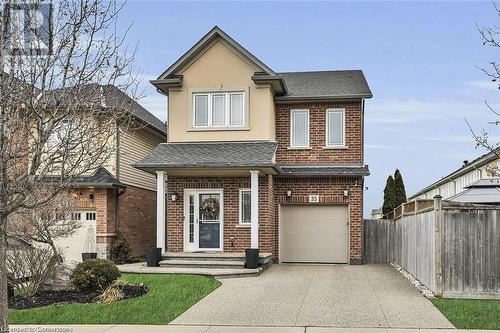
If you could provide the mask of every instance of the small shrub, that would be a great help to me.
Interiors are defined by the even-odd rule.
[[[113,242],[113,244],[111,250],[111,256],[113,261],[117,264],[122,264],[127,263],[130,261],[131,257],[131,249],[125,237],[121,233],[117,233],[117,234]]]
[[[121,275],[117,267],[112,261],[103,259],[91,259],[78,264],[71,274],[70,279],[71,283],[78,289],[82,291],[95,291],[104,290],[110,286]]]

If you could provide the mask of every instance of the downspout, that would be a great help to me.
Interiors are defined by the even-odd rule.
[[[361,130],[362,136],[362,165],[364,165],[364,161],[365,147],[364,143],[365,139],[365,116],[364,118],[365,111],[365,100],[363,97],[361,101],[362,120],[362,132]]]
[[[119,149],[120,141],[120,135],[121,129],[118,123],[115,125],[117,126],[116,141],[116,177],[119,181],[120,177],[120,165],[119,161],[120,157],[120,147]],[[120,207],[119,202],[120,190],[116,188],[115,212],[115,229],[118,233],[119,232],[120,224],[120,218],[119,209]]]
[[[120,190],[122,189],[117,188],[116,191],[115,209],[116,213],[116,222],[115,220],[116,226],[116,231],[120,232],[120,207],[119,202],[120,196],[124,194],[126,191],[126,189]]]

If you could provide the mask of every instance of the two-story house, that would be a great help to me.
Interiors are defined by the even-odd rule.
[[[362,243],[363,179],[369,173],[363,156],[364,100],[373,97],[361,70],[276,73],[220,29],[215,27],[151,83],[162,93],[168,96],[168,141],[158,145],[149,156],[135,163],[137,168],[156,174],[157,184],[157,246],[168,252],[193,252],[206,251],[239,252],[249,248],[259,248],[281,262],[361,263]]]
[[[159,143],[166,141],[167,129],[164,123],[118,88],[112,85],[89,84],[80,88],[78,92],[78,98],[97,99],[107,111],[126,110],[131,120],[128,127],[116,122],[116,128],[108,128],[114,139],[109,141],[109,159],[93,173],[79,177],[71,184],[70,195],[73,200],[74,218],[80,221],[82,226],[71,237],[58,239],[57,245],[62,248],[67,262],[81,262],[81,253],[85,251],[85,243],[90,243],[91,252],[96,251],[99,258],[110,258],[111,247],[119,231],[128,242],[134,256],[142,256],[147,248],[155,245],[156,226],[155,222],[156,194],[156,181],[154,176],[149,173],[133,168],[132,163],[148,155]],[[48,141],[57,140],[58,131],[54,131]]]

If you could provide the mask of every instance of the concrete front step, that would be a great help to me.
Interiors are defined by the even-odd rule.
[[[199,275],[210,276],[218,279],[227,278],[243,277],[258,276],[262,272],[261,268],[254,269],[234,268],[200,268],[178,267],[167,267],[163,266],[157,267],[147,267],[145,263],[135,263],[133,264],[126,264],[117,266],[122,273],[160,274],[176,274]]]
[[[193,268],[218,268],[223,269],[230,268],[228,269],[239,268],[244,268],[245,262],[244,260],[220,260],[202,259],[198,260],[192,259],[187,260],[185,259],[169,259],[171,258],[160,261],[160,266],[167,267]]]
[[[167,252],[163,255],[163,259],[171,259],[194,260],[218,260],[227,261],[232,260],[241,261],[245,261],[245,252]],[[263,252],[259,254],[259,260],[267,262],[272,259],[272,253]]]

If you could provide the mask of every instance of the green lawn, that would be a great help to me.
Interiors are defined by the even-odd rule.
[[[149,288],[149,292],[141,297],[108,304],[68,304],[54,305],[32,309],[22,310],[10,310],[9,315],[9,324],[167,324],[218,287],[221,283],[214,279],[200,276],[178,275],[136,274],[123,274],[122,279],[135,283],[143,283]]]
[[[460,329],[491,329],[500,330],[500,300],[475,300],[453,299],[433,299],[432,302],[447,318],[455,326]]]

